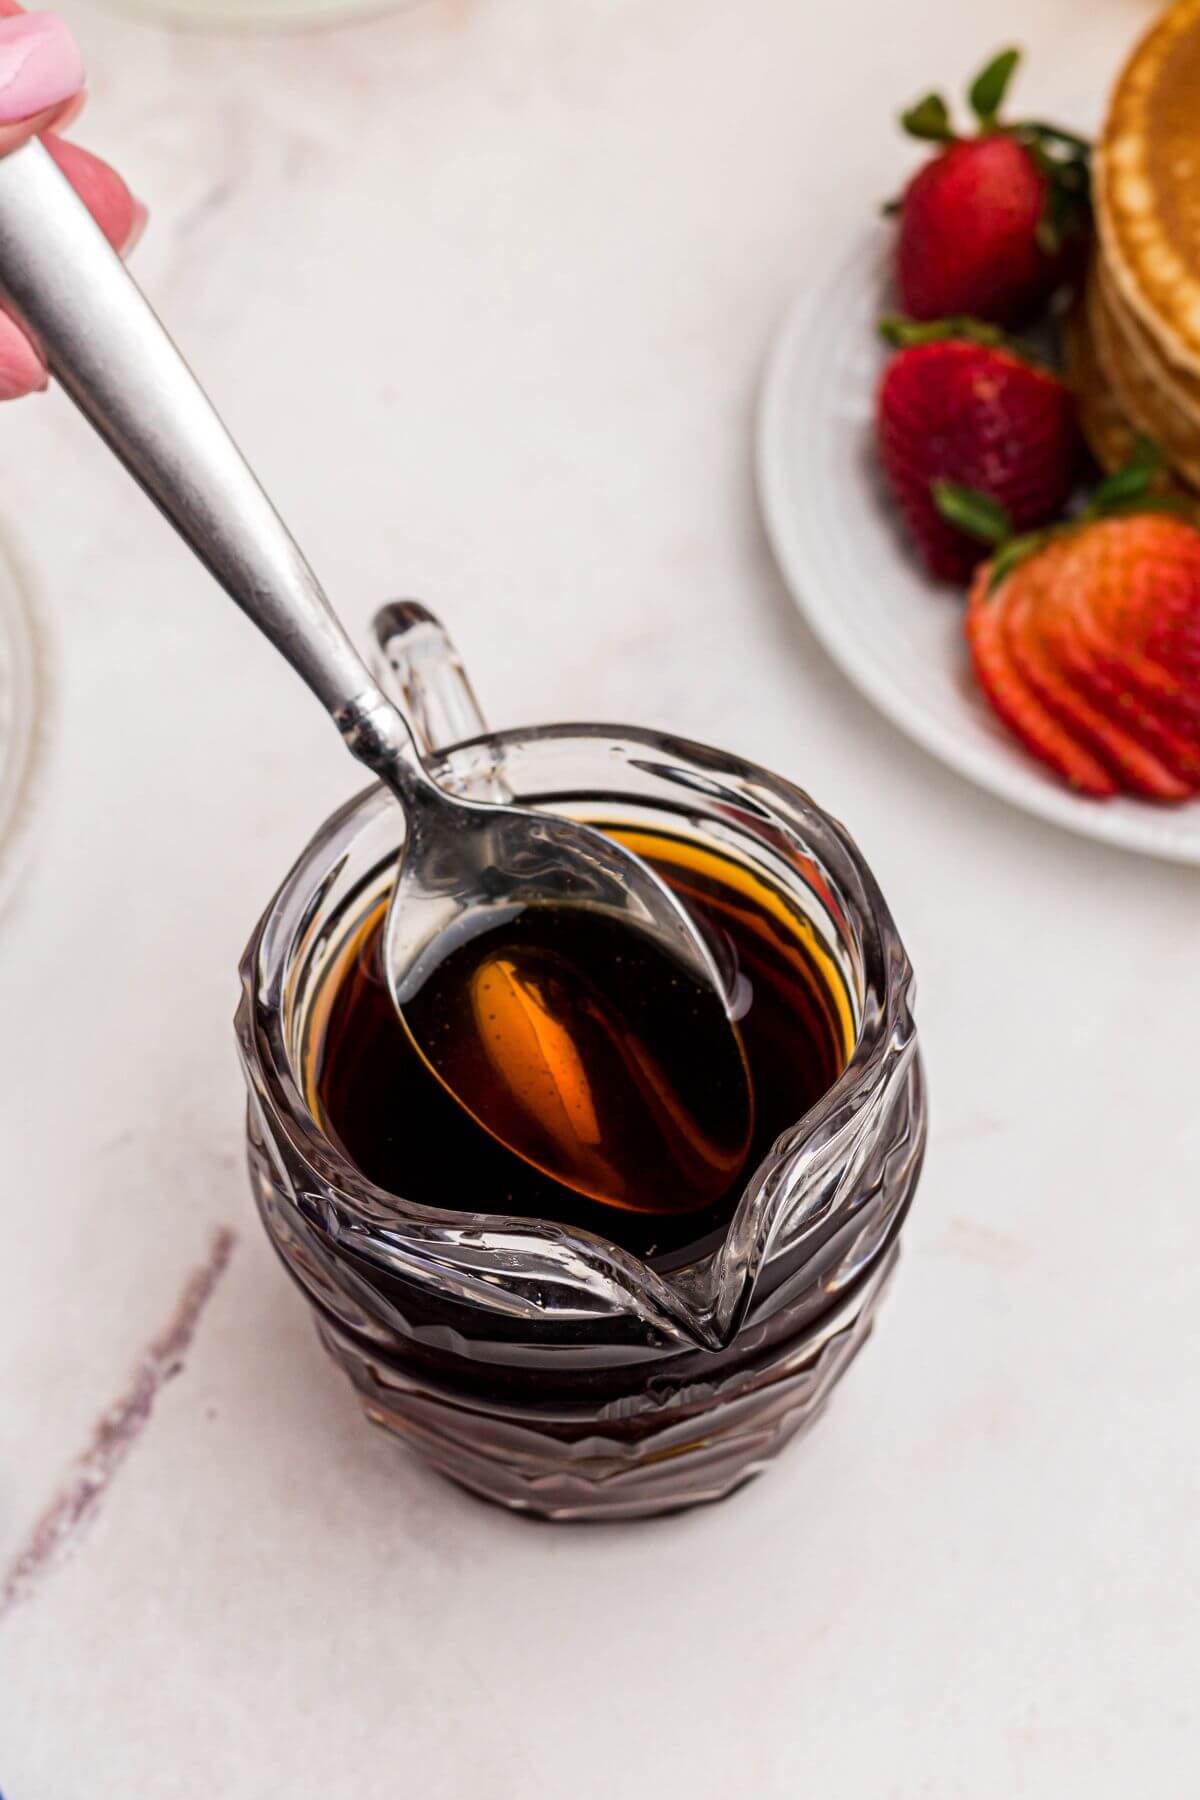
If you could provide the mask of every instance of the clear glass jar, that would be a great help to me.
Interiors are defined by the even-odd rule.
[[[341,948],[388,892],[404,824],[394,798],[375,786],[349,802],[316,833],[259,922],[245,954],[236,1029],[249,1091],[249,1166],[262,1221],[285,1266],[312,1306],[321,1340],[355,1385],[368,1418],[401,1438],[452,1479],[505,1506],[555,1518],[636,1517],[722,1497],[763,1467],[818,1412],[866,1336],[896,1260],[899,1234],[922,1164],[926,1121],[923,1079],[910,1007],[912,972],[881,894],[847,833],[794,786],[735,757],[649,731],[607,725],[563,725],[488,735],[447,637],[421,607],[388,607],[375,622],[383,675],[415,726],[440,782],[479,797],[502,794],[572,815],[681,831],[740,860],[813,926],[854,999],[856,1047],[840,1079],[774,1146],[748,1183],[721,1244],[666,1272],[585,1231],[496,1213],[494,1195],[458,1191],[453,1142],[445,1144],[445,1209],[415,1204],[372,1185],[321,1129],[307,1081],[314,998]]]

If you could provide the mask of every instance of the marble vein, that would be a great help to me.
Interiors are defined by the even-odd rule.
[[[29,1597],[46,1574],[66,1557],[97,1513],[116,1474],[147,1426],[163,1383],[180,1372],[200,1320],[227,1267],[236,1241],[232,1230],[221,1226],[214,1233],[207,1257],[190,1273],[167,1323],[146,1346],[125,1387],[99,1417],[87,1445],[75,1459],[55,1495],[42,1512],[25,1543],[10,1564],[0,1584],[0,1620],[21,1601]]]

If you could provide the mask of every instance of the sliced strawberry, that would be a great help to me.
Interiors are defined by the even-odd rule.
[[[1108,765],[1122,786],[1151,800],[1176,801],[1187,798],[1193,789],[1129,731],[1075,690],[1047,648],[1041,616],[1050,593],[1049,572],[1038,571],[1036,564],[1053,560],[1048,551],[1020,580],[1001,586],[1008,599],[1003,621],[1005,641],[1014,665],[1035,695],[1072,735]]]
[[[1200,533],[1186,519],[1154,513],[1099,521],[1066,538],[1061,556],[1062,578],[1055,583],[1058,604],[1068,604],[1080,632],[1086,635],[1098,655],[1116,658],[1114,678],[1163,719],[1173,732],[1190,741],[1200,741]]]
[[[1014,720],[1011,694],[1024,688],[1072,743],[1098,761],[1111,781],[1139,797],[1176,802],[1200,791],[1200,527],[1146,492],[1157,464],[1144,445],[1127,468],[1103,483],[1079,520],[1004,549],[999,560],[977,572],[967,625],[982,685],[998,711],[1028,743],[1028,719]],[[990,661],[982,669],[977,641],[986,630]],[[995,669],[1005,670],[1008,686],[997,703]]]
[[[1155,694],[1136,678],[1129,654],[1123,659],[1086,608],[1078,605],[1078,590],[1052,595],[1041,611],[1042,637],[1047,652],[1066,680],[1082,698],[1153,754],[1169,771],[1193,788],[1200,786],[1200,739],[1193,732],[1176,730],[1167,713],[1159,708]],[[1167,682],[1171,680],[1154,664],[1149,665]],[[1139,665],[1149,660],[1138,657]]]
[[[980,685],[996,713],[1033,755],[1052,769],[1078,792],[1096,798],[1112,797],[1119,787],[1108,767],[1075,739],[1034,695],[1016,669],[1008,647],[1004,621],[1005,607],[1003,592],[989,593],[989,573],[986,567],[976,574],[964,623],[973,664]]]
[[[1164,664],[1142,650],[1116,641],[1107,629],[1101,615],[1091,616],[1086,605],[1079,600],[1074,608],[1076,630],[1091,654],[1117,685],[1124,684],[1140,703],[1149,708],[1187,742],[1200,742],[1200,693],[1190,688]]]
[[[1146,653],[1160,663],[1194,694],[1197,690],[1197,681],[1200,676],[1200,619],[1194,610],[1189,614],[1183,610],[1183,595],[1178,602],[1160,610],[1146,632],[1144,642]]]

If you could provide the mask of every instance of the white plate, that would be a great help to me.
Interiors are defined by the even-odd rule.
[[[974,685],[962,633],[962,601],[953,590],[929,581],[908,552],[878,475],[873,438],[874,393],[886,353],[873,330],[878,317],[889,309],[887,262],[890,232],[881,226],[866,232],[797,299],[783,325],[769,362],[759,410],[757,456],[759,492],[772,545],[793,598],[831,658],[881,711],[927,750],[983,787],[1057,825],[1138,852],[1200,865],[1200,800],[1168,808],[1121,798],[1097,802],[1078,797],[1041,768],[1001,726]]]
[[[44,666],[31,608],[23,582],[8,553],[0,546],[0,905],[6,900],[19,869],[31,813],[45,695]]]

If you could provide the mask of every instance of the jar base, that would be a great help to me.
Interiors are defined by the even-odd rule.
[[[548,1416],[459,1394],[372,1355],[328,1318],[318,1320],[317,1331],[328,1352],[350,1377],[369,1421],[398,1439],[444,1476],[473,1495],[526,1516],[561,1522],[648,1518],[722,1500],[746,1484],[822,1414],[834,1388],[869,1336],[899,1253],[895,1244],[879,1264],[815,1325],[742,1368],[732,1367],[697,1397],[694,1389],[631,1414],[625,1405],[584,1414]]]

